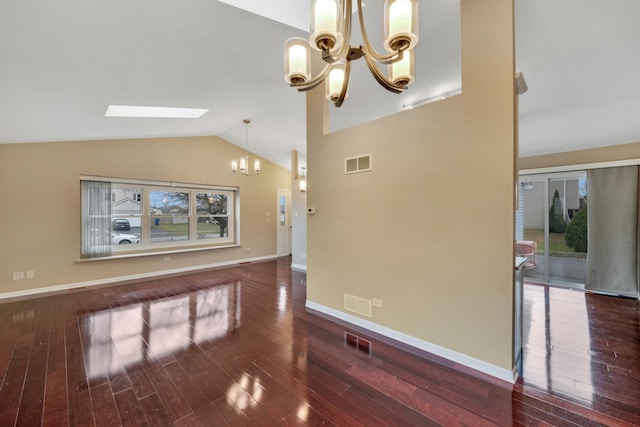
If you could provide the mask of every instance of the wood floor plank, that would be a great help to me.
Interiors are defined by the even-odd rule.
[[[191,382],[197,384],[202,390],[206,391],[210,403],[225,395],[226,391],[226,386],[231,382],[231,378],[223,371],[219,369],[211,361],[204,352],[198,348],[191,352],[182,352],[176,356],[176,361],[184,371]]]
[[[229,427],[225,420],[206,421],[197,415],[192,413],[173,423],[175,427],[206,427],[214,425],[221,427]]]
[[[146,424],[152,426],[164,427],[173,425],[172,416],[168,412],[162,400],[158,394],[154,393],[140,400],[139,402],[146,419]]]
[[[306,274],[291,271],[289,257],[276,260],[144,281],[118,286],[80,290],[28,300],[0,303],[0,425],[89,426],[117,425],[238,426],[320,425],[325,426],[421,426],[450,425],[488,426],[640,426],[640,302],[526,283],[524,290],[525,310],[524,376],[512,387],[440,357],[417,351],[306,310]],[[344,332],[348,331],[371,341],[371,353],[362,353],[344,343]]]
[[[43,406],[43,415],[42,422],[43,426],[55,426],[68,425],[68,408],[66,374],[66,352],[64,310],[52,310],[51,315],[51,320],[49,332],[49,345],[46,372],[44,401]],[[64,307],[64,301],[59,297],[52,301],[51,307]]]
[[[12,319],[7,314],[0,316],[0,335],[3,339],[2,346],[0,346],[0,382],[0,392],[2,388],[16,345],[19,336],[18,332],[14,328]]]
[[[337,426],[327,419],[317,410],[309,406],[303,406],[295,413],[290,415],[284,420],[282,425],[289,426],[321,426],[326,427]]]
[[[49,314],[49,310],[43,306],[36,313],[36,325],[34,331],[34,341],[31,350],[25,381],[23,387],[20,407],[16,424],[18,426],[31,426],[41,424],[44,399],[47,364],[49,345],[49,327],[50,321]]]
[[[65,320],[66,354],[69,424],[76,426],[95,426],[94,416],[86,373],[78,323],[77,319],[75,315],[68,315]],[[82,304],[76,300],[76,308]]]
[[[227,424],[231,426],[252,426],[251,421],[244,412],[240,409],[231,404],[226,397],[224,397],[217,400],[213,403],[214,406],[219,412]]]
[[[54,426],[69,425],[67,398],[66,375],[66,370],[57,370],[47,373],[46,382],[45,400],[44,403],[42,425],[56,427]]]
[[[194,384],[191,378],[188,374],[178,362],[173,362],[163,367],[174,383],[177,389],[181,394],[198,420],[205,420],[214,425],[224,425],[226,421],[212,404],[210,393],[201,389],[198,385]]]
[[[182,418],[192,412],[192,410],[177,389],[169,376],[162,366],[156,363],[145,365],[145,370],[153,383],[163,407],[163,413],[166,413],[169,418],[172,422]],[[151,400],[155,404],[157,399],[155,397]]]
[[[114,397],[121,422],[124,427],[133,426],[138,426],[143,425],[146,421],[144,413],[135,394],[132,389],[128,389],[115,394]]]
[[[14,425],[20,407],[23,385],[25,380],[29,358],[33,341],[33,333],[22,335],[18,340],[7,370],[0,392],[0,426],[9,425]]]
[[[120,419],[113,393],[108,383],[103,383],[90,389],[96,422],[100,427],[118,426],[122,425]]]

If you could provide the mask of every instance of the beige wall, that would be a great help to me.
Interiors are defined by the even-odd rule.
[[[326,108],[318,89],[308,95],[308,145],[309,179],[308,206],[316,208],[317,214],[308,217],[308,298],[310,302],[344,312],[344,293],[383,300],[383,309],[375,308],[371,322],[510,371],[513,365],[512,324],[515,160],[513,6],[511,0],[462,1],[462,71],[463,91],[461,95],[325,136]],[[344,158],[367,154],[373,154],[373,171],[349,175],[343,173]],[[367,95],[351,92],[351,99]]]
[[[276,220],[266,221],[266,211],[272,219],[277,217],[277,188],[290,188],[290,175],[287,170],[264,160],[260,176],[240,176],[230,173],[230,161],[243,153],[242,149],[217,137],[185,137],[179,138],[17,144],[0,144],[0,193],[2,197],[2,239],[0,243],[0,294],[26,291],[41,288],[184,268],[276,254]],[[80,237],[80,191],[79,176],[84,175],[232,186],[240,186],[242,247],[177,254],[172,254],[169,261],[163,261],[163,255],[79,263]],[[35,271],[35,279],[12,281],[12,272]]]
[[[522,158],[518,160],[518,167],[521,170],[551,167],[577,165],[609,161],[636,159],[640,159],[640,142],[626,144],[568,152],[529,157]]]

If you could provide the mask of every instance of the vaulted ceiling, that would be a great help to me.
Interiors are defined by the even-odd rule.
[[[307,37],[308,3],[301,0],[179,0],[111,0],[107,2],[80,0],[0,0],[0,143],[14,143],[202,135],[218,135],[244,148],[246,142],[243,118],[250,118],[249,150],[288,168],[290,149],[296,149],[305,157],[305,96],[288,87],[282,78],[284,41],[292,36]],[[640,141],[640,66],[640,3],[636,0],[516,0],[516,69],[523,72],[530,90],[520,97],[520,153],[524,156]],[[379,89],[362,64],[355,64],[350,96],[341,109],[331,111],[332,128],[342,128],[402,109],[403,104],[422,100],[460,88],[459,3],[453,0],[420,0],[420,58],[417,81],[400,97]],[[206,108],[211,110],[200,119],[140,119],[103,117],[108,104]],[[367,0],[363,10],[368,21],[375,21],[383,0]]]

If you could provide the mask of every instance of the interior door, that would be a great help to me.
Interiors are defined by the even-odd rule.
[[[277,243],[277,256],[287,256],[291,255],[292,228],[291,221],[291,189],[278,189],[277,194],[278,198],[277,202],[278,206],[278,214],[277,218],[278,222]]]

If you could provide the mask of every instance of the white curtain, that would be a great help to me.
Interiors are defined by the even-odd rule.
[[[588,247],[585,289],[628,296],[638,297],[638,228],[639,223],[638,212],[638,166],[595,169],[587,171],[588,195]]]
[[[82,210],[81,214],[82,224],[82,237],[81,258],[94,258],[111,256],[111,183],[98,181],[81,181],[81,200]]]

